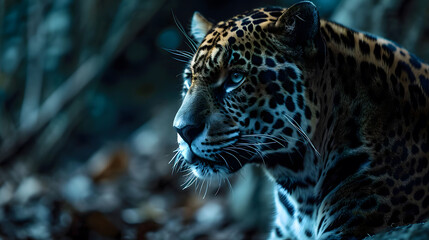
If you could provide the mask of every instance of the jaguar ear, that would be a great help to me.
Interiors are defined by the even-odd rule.
[[[316,7],[313,3],[308,1],[306,1],[295,4],[286,10],[277,20],[270,30],[273,32],[278,34],[280,41],[290,46],[303,45],[313,42],[315,37],[318,33],[320,24],[319,21],[319,15],[318,11]]]
[[[196,11],[193,15],[191,25],[191,34],[196,41],[200,44],[206,35],[209,30],[213,27],[213,23],[212,23],[204,17],[198,12]]]

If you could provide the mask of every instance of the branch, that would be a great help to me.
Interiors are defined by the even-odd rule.
[[[45,6],[44,0],[38,0],[29,2],[27,11],[29,18],[27,22],[27,68],[25,89],[20,118],[20,127],[25,128],[33,125],[37,118],[40,99],[42,89],[43,75],[43,59],[45,40],[43,25],[41,23],[43,19],[43,10]]]
[[[154,8],[149,11],[143,11],[134,5],[132,9],[123,2],[116,18],[121,18],[127,21],[122,24],[113,24],[119,27],[118,31],[111,30],[109,36],[102,49],[102,54],[98,54],[94,55],[84,62],[59,88],[54,91],[42,105],[40,109],[37,121],[26,128],[21,128],[18,133],[6,140],[0,147],[0,165],[4,165],[10,162],[16,154],[20,152],[30,140],[36,137],[57,114],[78,96],[90,82],[96,78],[99,73],[112,62],[112,61],[135,36],[150,20],[157,12],[160,8],[165,0],[159,1],[154,0],[152,6]],[[134,3],[142,3],[139,1],[134,1]],[[127,13],[126,9],[132,11]]]

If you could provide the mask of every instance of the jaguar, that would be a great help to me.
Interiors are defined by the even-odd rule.
[[[310,2],[300,2],[288,8],[271,7],[255,9],[214,24],[196,11],[192,17],[190,33],[196,43],[195,52],[191,53],[183,74],[183,100],[172,125],[177,130],[178,152],[177,163],[199,179],[226,177],[248,164],[255,164],[262,167],[274,184],[274,197],[275,214],[269,239],[361,239],[366,238],[391,239],[390,234],[428,226],[429,206],[429,67],[414,55],[394,42],[320,18],[316,6]],[[383,232],[388,235],[376,235]]]

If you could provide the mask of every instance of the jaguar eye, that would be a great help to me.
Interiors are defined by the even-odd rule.
[[[244,74],[236,72],[235,72],[233,73],[232,73],[231,77],[231,81],[237,84],[239,84],[244,78]]]
[[[228,94],[230,92],[239,86],[243,82],[245,78],[245,74],[240,72],[232,72],[230,74],[225,82],[225,90]]]

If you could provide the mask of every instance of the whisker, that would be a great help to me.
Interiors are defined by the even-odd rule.
[[[205,198],[206,197],[209,186],[209,181],[206,181],[206,187],[203,197],[204,200]]]
[[[221,187],[221,181],[219,177],[218,179],[218,187],[216,193],[215,191],[215,195],[216,197]]]
[[[179,153],[179,151],[175,150],[175,154],[174,155],[168,163],[169,164],[171,164],[172,161],[175,160],[175,159]]]
[[[180,31],[185,37],[188,40],[190,44],[190,46],[187,44],[193,52],[194,54],[197,50],[197,45],[192,38],[190,38],[188,34],[186,32],[183,27],[178,20],[174,13],[172,11],[173,18],[176,25],[179,29]]]
[[[190,62],[187,60],[181,59],[174,57],[173,58],[173,59],[180,62],[186,63]]]
[[[233,189],[231,184],[229,178],[225,178],[227,182],[231,192],[233,192]]]
[[[186,57],[188,59],[192,59],[193,55],[193,54],[187,51],[181,50],[172,49],[166,48],[161,48],[164,50],[174,55],[179,56]]]
[[[274,141],[285,148],[287,148],[284,145],[277,140],[278,137],[268,135],[264,135],[258,134],[260,135],[252,134],[246,134],[248,135],[244,135],[242,136],[258,137],[267,138]],[[279,139],[280,141],[283,139]]]
[[[227,167],[230,168],[225,158],[219,154],[216,155],[220,157],[224,160],[224,161]]]
[[[236,156],[230,153],[225,149],[224,148],[224,152],[229,155],[236,159],[238,163],[239,163],[242,168],[244,166],[242,164]]]
[[[314,145],[309,138],[298,124],[294,119],[287,115],[284,115],[288,121],[302,136],[312,148],[315,152],[318,157],[320,157],[321,156],[319,152],[317,150]]]

